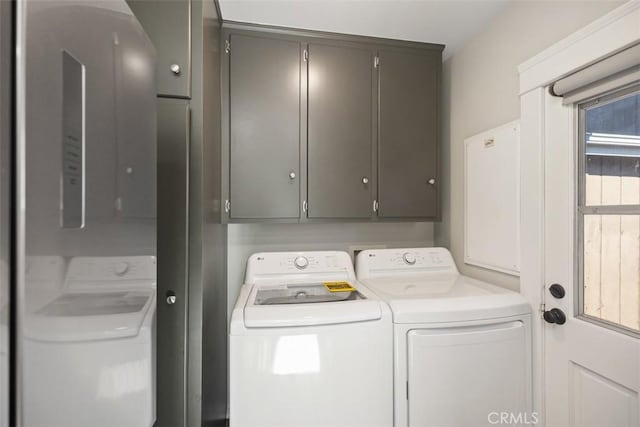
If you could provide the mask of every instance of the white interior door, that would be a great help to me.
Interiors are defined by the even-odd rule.
[[[546,310],[559,309],[566,315],[566,324],[544,323],[544,391],[546,426],[638,426],[640,422],[639,412],[640,370],[639,318],[640,308],[640,216],[637,211],[640,200],[640,96],[634,101],[628,99],[631,93],[609,97],[604,97],[586,107],[563,106],[561,98],[545,95],[545,145],[544,300]],[[612,127],[599,145],[596,140],[594,126]],[[562,298],[553,297],[549,289],[553,283],[562,285],[567,294]],[[625,117],[635,120],[635,128],[619,128]],[[633,146],[634,141],[638,143],[635,149],[623,154],[619,149]],[[635,102],[635,107],[629,108],[621,104]],[[604,105],[613,112],[601,110]],[[635,119],[624,114],[635,113]],[[554,320],[549,312],[547,318]]]

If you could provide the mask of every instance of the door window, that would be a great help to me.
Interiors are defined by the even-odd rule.
[[[578,268],[579,288],[578,314],[590,320],[601,321],[615,327],[621,327],[631,331],[640,331],[640,87],[637,86],[592,100],[578,106],[579,114],[579,183],[577,216],[578,228],[579,264]]]

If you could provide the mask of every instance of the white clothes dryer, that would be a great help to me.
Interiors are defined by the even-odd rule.
[[[491,426],[504,412],[531,419],[532,396],[531,357],[531,307],[520,294],[460,275],[448,250],[443,248],[365,250],[358,255],[356,265],[358,279],[390,305],[393,314],[394,330],[394,427],[448,427]]]
[[[375,294],[357,282],[350,257],[345,252],[281,252],[253,254],[248,261],[245,281],[232,313],[230,328],[230,426],[235,427],[388,427],[393,424],[392,339],[391,311]]]

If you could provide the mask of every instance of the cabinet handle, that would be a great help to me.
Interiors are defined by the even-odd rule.
[[[369,182],[369,181],[368,177],[363,177],[362,179],[362,183],[364,184],[368,184]]]
[[[292,171],[289,173],[289,177],[292,181],[293,180],[296,178],[296,173]]]
[[[427,182],[429,183],[427,184],[433,185],[437,182],[436,181],[434,178],[429,179]]]
[[[180,74],[180,66],[177,64],[172,64],[170,67],[171,72],[176,75]]]
[[[170,290],[171,291],[167,291],[166,296],[166,302],[168,305],[172,305],[176,303],[177,299],[175,292]]]

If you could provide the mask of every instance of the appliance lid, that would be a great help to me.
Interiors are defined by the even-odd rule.
[[[531,312],[529,303],[518,293],[458,274],[447,274],[435,275],[431,274],[427,277],[423,276],[371,278],[362,282],[388,304],[392,310],[395,323],[426,323],[479,320],[527,314]]]
[[[294,304],[304,304],[319,303],[343,301],[361,299],[366,299],[358,291],[351,287],[347,290],[336,292],[329,289],[326,285],[322,283],[300,284],[296,283],[294,284],[286,284],[281,286],[264,288],[258,288],[254,302],[257,305]],[[347,284],[349,282],[335,282]]]
[[[25,331],[28,338],[40,341],[66,342],[123,338],[137,336],[150,309],[155,311],[155,290],[140,289],[131,291],[63,293],[42,307],[26,316]]]
[[[244,323],[247,328],[262,328],[292,326],[303,326],[336,324],[378,320],[383,316],[379,301],[369,298],[358,290],[341,292],[329,292],[323,283],[295,283],[261,287],[255,285],[250,293],[244,308]]]

